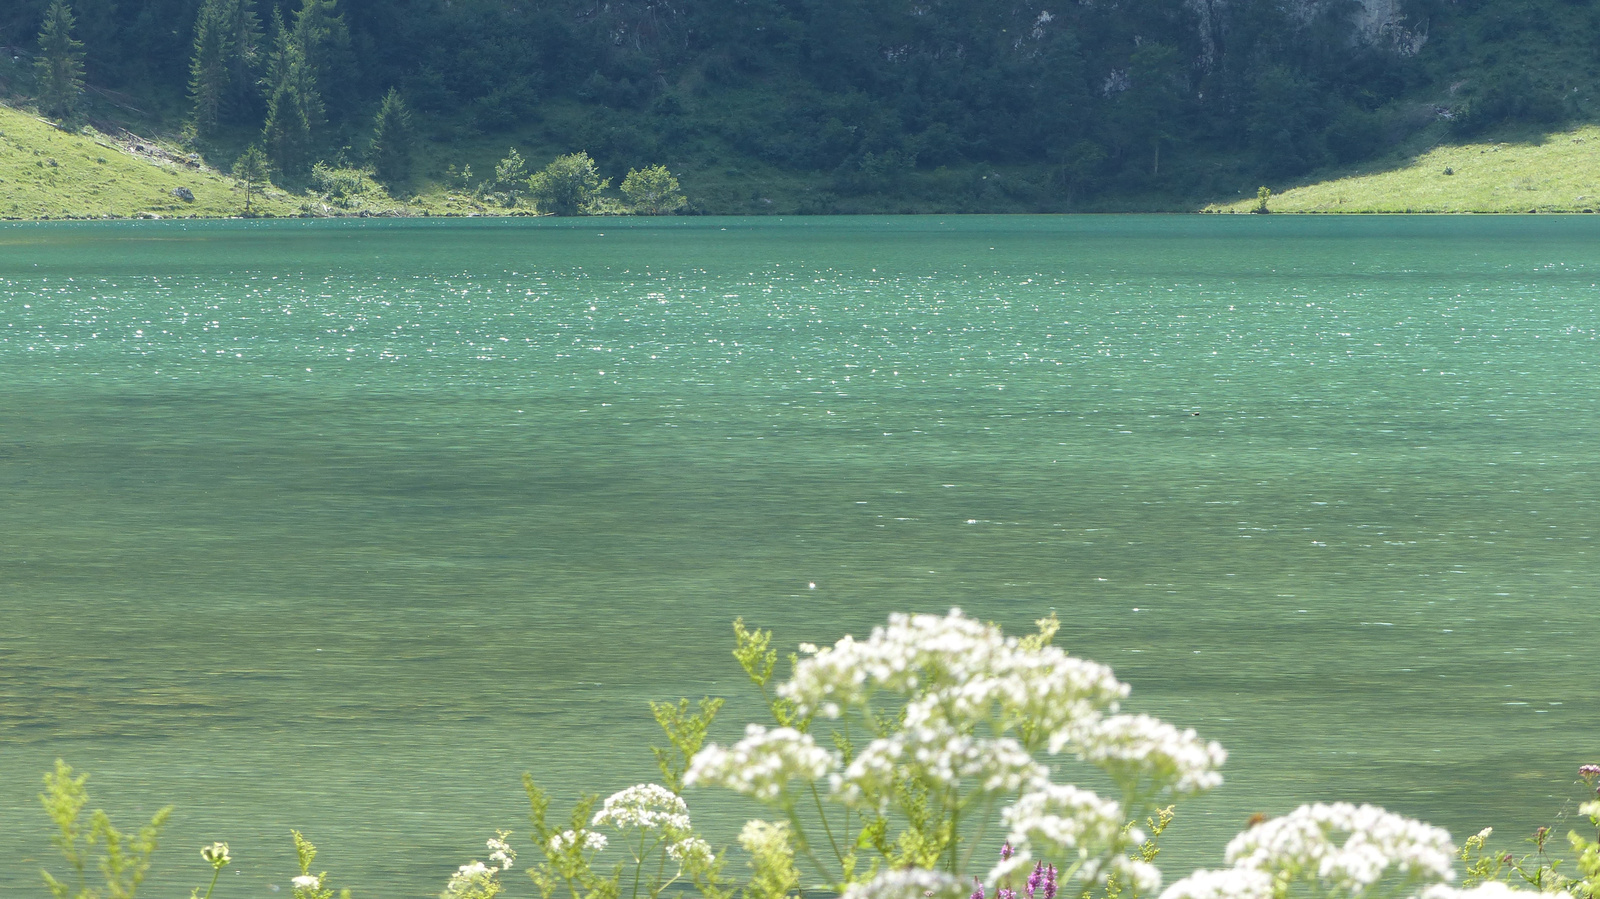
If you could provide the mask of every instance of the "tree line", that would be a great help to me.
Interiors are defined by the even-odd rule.
[[[608,167],[627,170],[658,154],[698,157],[708,165],[729,154],[796,171],[832,173],[836,183],[863,191],[892,186],[903,172],[972,164],[1045,166],[1062,195],[1149,189],[1201,177],[1221,158],[1257,177],[1286,177],[1328,164],[1366,159],[1441,117],[1459,134],[1476,134],[1509,122],[1549,123],[1586,113],[1580,61],[1594,59],[1600,9],[1554,0],[1406,0],[1400,17],[1373,32],[1356,2],[1283,3],[1278,0],[1164,0],[1055,4],[1042,0],[608,0],[548,0],[542,3],[481,0],[14,0],[0,16],[0,40],[19,47],[34,32],[58,82],[76,77],[139,95],[182,95],[198,135],[256,129],[262,150],[283,171],[303,171],[329,147],[368,147],[385,178],[406,170],[416,116],[479,135],[525,131],[561,105],[583,109],[581,142]],[[63,12],[76,18],[75,49],[42,38]],[[57,99],[43,79],[36,93],[42,105]],[[1441,99],[1437,110],[1415,102],[1431,90]]]

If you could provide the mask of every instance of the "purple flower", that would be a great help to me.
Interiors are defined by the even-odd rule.
[[[1008,888],[997,888],[996,899],[1016,899],[1015,891]]]
[[[977,877],[974,877],[975,888],[971,895],[970,899],[985,899],[985,892],[983,886]]]
[[[1580,777],[1586,778],[1600,777],[1600,764],[1586,764],[1579,767],[1579,773]]]
[[[1057,870],[1053,864],[1047,867],[1044,888],[1044,895],[1045,899],[1055,899],[1057,891]]]
[[[1036,891],[1043,879],[1043,871],[1044,863],[1039,860],[1027,881],[1025,891],[1027,899],[1033,899]]]
[[[1002,862],[1009,860],[1013,856],[1014,851],[1008,841],[1002,846],[1000,853],[1000,858]]]

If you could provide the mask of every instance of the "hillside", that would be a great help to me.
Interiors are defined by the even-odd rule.
[[[0,219],[21,219],[168,217],[215,217],[237,215],[244,209],[244,194],[233,180],[188,158],[132,138],[122,143],[101,135],[91,136],[63,132],[52,124],[16,110],[0,107]],[[275,189],[270,195],[253,197],[252,208],[263,213],[290,215],[299,213],[300,202]],[[185,190],[194,198],[186,201],[173,192]]]
[[[497,164],[515,147],[534,172],[559,154],[586,151],[615,186],[628,170],[663,163],[680,176],[693,211],[723,213],[1189,210],[1269,186],[1392,164],[1435,147],[1600,121],[1600,6],[1563,0],[1178,0],[1053,4],[1040,0],[693,0],[669,5],[652,0],[548,0],[539,4],[491,0],[12,0],[0,10],[0,100],[111,134],[148,134],[222,169],[255,143],[272,157],[275,181],[299,194],[312,185],[312,166],[376,167],[388,193],[373,207],[469,212],[513,210],[495,201]],[[391,94],[409,113],[403,128],[378,141],[377,114]],[[67,90],[42,74],[75,67],[82,77]],[[67,12],[54,45],[43,40],[59,3]]]
[[[1395,167],[1375,168],[1298,186],[1273,195],[1267,204],[1272,212],[1317,213],[1500,213],[1595,212],[1600,202],[1600,127],[1586,126],[1517,142],[1473,143],[1435,148]],[[1255,198],[1208,206],[1206,212],[1251,212],[1257,205]]]

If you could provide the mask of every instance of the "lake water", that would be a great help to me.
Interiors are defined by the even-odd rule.
[[[32,886],[51,852],[35,793],[55,757],[92,773],[92,795],[124,828],[168,801],[179,808],[155,867],[152,896],[204,885],[201,842],[230,840],[236,861],[218,898],[287,896],[293,826],[324,848],[317,866],[362,897],[432,896],[497,826],[527,833],[518,775],[531,769],[564,800],[582,789],[606,792],[654,776],[647,699],[711,693],[732,697],[717,734],[728,738],[757,714],[729,652],[733,617],[775,629],[780,646],[864,633],[891,611],[964,609],[1016,629],[1055,609],[1069,650],[1111,664],[1135,689],[1129,707],[1192,726],[1231,749],[1224,788],[1178,809],[1167,876],[1210,862],[1249,816],[1321,798],[1374,801],[1465,833],[1493,823],[1514,840],[1575,793],[1575,765],[1600,759],[1596,583],[1600,581],[1600,218],[1305,218],[1240,216],[34,224],[0,226],[0,884]],[[726,838],[747,808],[715,792],[690,796],[698,815]]]

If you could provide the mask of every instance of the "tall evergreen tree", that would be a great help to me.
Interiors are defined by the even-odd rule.
[[[198,13],[195,25],[194,50],[190,68],[189,92],[193,107],[193,119],[196,131],[202,135],[209,134],[216,128],[224,99],[228,93],[232,72],[231,62],[235,51],[228,19],[229,8],[237,0],[205,0]]]
[[[379,178],[388,184],[403,182],[409,176],[411,159],[414,142],[410,111],[398,91],[392,87],[384,97],[374,121],[374,132],[371,147],[371,158]]]
[[[78,101],[83,89],[83,44],[73,37],[74,17],[66,0],[53,0],[46,12],[38,40],[40,53],[35,63],[38,85],[38,100],[43,111],[48,115],[60,118],[70,117],[76,110]]]
[[[295,32],[285,27],[281,17],[274,8],[275,45],[268,64],[269,92],[263,138],[279,171],[292,175],[302,172],[309,161],[314,132],[322,125],[324,109],[314,72],[308,63],[305,51]]]
[[[256,111],[259,97],[255,76],[261,61],[263,36],[261,19],[257,16],[255,0],[228,0],[226,12],[226,27],[232,43],[228,105],[235,117],[245,117]]]
[[[337,7],[338,0],[303,0],[296,14],[292,30],[294,41],[300,49],[307,69],[319,85],[333,85],[342,83],[348,76],[351,40],[348,27]],[[338,93],[348,97],[354,93],[347,89]]]

